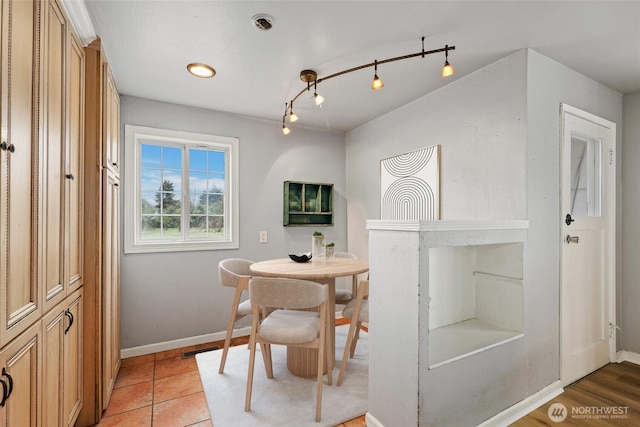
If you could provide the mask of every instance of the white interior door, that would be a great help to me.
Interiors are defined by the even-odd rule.
[[[562,105],[562,166],[561,187],[562,191],[561,296],[561,380],[564,386],[598,369],[615,358],[615,331],[612,327],[615,317],[615,124],[606,120],[566,105]]]

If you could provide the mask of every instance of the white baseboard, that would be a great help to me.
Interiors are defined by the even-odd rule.
[[[521,418],[554,398],[563,392],[562,383],[558,380],[548,386],[519,402],[506,409],[480,424],[478,427],[500,427],[507,426]]]
[[[365,425],[368,427],[384,427],[384,425],[372,415],[368,412],[365,415]]]
[[[121,350],[121,358],[126,358],[150,354],[190,346],[208,343],[225,339],[226,331],[213,333],[175,340],[124,349]],[[242,336],[246,336],[250,334],[250,327],[244,327],[242,328],[234,329],[232,337]]]
[[[625,350],[622,350],[617,352],[617,356],[616,361],[619,363],[625,361],[640,365],[640,354],[633,352]]]

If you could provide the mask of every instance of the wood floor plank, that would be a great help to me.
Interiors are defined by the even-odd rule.
[[[606,426],[635,427],[640,426],[640,366],[629,362],[609,364],[584,378],[566,387],[563,393],[514,423],[510,426],[517,427],[562,426],[587,426],[592,427]],[[561,403],[566,409],[566,418],[561,422],[553,421],[549,414],[549,408]]]

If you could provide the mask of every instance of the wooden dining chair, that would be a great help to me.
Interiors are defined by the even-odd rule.
[[[249,344],[250,354],[246,392],[245,411],[250,411],[255,361],[256,345],[260,342],[267,377],[273,379],[271,348],[272,344],[309,348],[316,348],[318,353],[316,405],[315,421],[321,421],[321,412],[324,362],[328,364],[331,355],[325,351],[326,331],[328,322],[326,304],[328,297],[328,288],[321,284],[305,280],[278,278],[256,278],[249,280],[249,296],[252,307],[252,324]],[[267,317],[260,321],[259,313],[266,308],[273,309]],[[332,373],[328,370],[328,384],[332,385]],[[308,311],[315,307],[319,311]]]
[[[249,300],[240,303],[243,292],[248,292],[248,286],[251,275],[250,267],[253,263],[253,261],[237,258],[231,258],[220,261],[218,265],[219,278],[220,282],[223,286],[235,288],[235,292],[227,327],[222,357],[220,362],[219,373],[223,374],[234,326],[236,322],[251,313],[251,304]]]
[[[357,291],[358,276],[353,274],[352,279],[352,284],[351,291],[344,289],[335,289],[335,304],[347,305],[355,296]],[[346,252],[335,252],[334,256],[337,258],[344,258],[357,259],[356,255]]]
[[[347,304],[347,306],[343,309],[342,316],[350,319],[350,325],[345,345],[343,356],[337,381],[337,385],[340,386],[343,380],[347,362],[349,358],[353,358],[354,356],[360,330],[363,322],[369,322],[369,307],[368,303],[369,289],[369,280],[363,280],[359,282],[356,298]]]

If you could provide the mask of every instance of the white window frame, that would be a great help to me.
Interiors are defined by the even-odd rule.
[[[125,124],[125,174],[123,179],[124,187],[124,253],[147,253],[204,250],[216,250],[237,249],[239,245],[239,138],[210,135],[140,126]],[[141,240],[141,203],[141,142],[150,140],[169,145],[179,145],[185,147],[205,147],[226,152],[225,179],[225,200],[224,221],[226,233],[225,237],[208,240],[198,239]],[[189,200],[188,185],[182,184],[182,201]],[[185,215],[189,216],[189,209],[182,208],[183,222]],[[188,169],[184,165],[187,160],[183,160],[183,174],[188,173]]]

